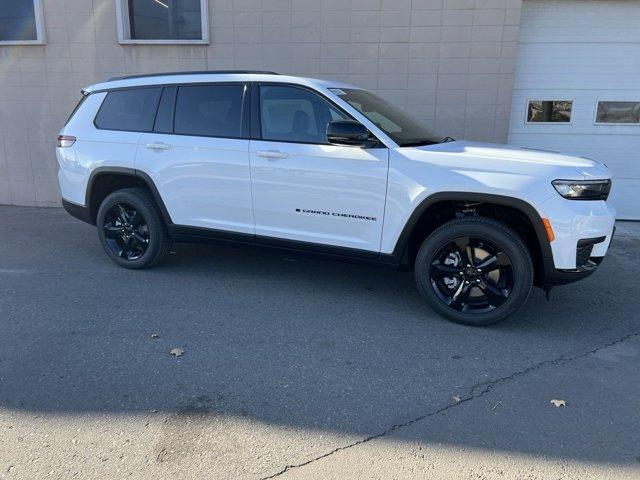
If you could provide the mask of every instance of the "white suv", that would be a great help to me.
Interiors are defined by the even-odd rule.
[[[342,83],[278,75],[270,72],[227,71],[178,73],[116,78],[88,88],[59,136],[57,154],[62,202],[69,213],[98,227],[100,241],[111,260],[126,268],[146,268],[165,258],[173,241],[224,241],[295,250],[414,268],[418,289],[434,310],[453,321],[476,325],[490,324],[509,316],[525,303],[533,284],[545,288],[583,278],[595,271],[608,249],[614,229],[615,211],[606,201],[611,187],[611,174],[605,166],[592,160],[543,151],[458,140],[437,135],[405,113],[366,90]]]

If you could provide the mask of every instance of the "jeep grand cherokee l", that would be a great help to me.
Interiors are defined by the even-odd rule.
[[[524,304],[533,285],[545,288],[578,280],[594,272],[609,249],[616,213],[607,201],[612,179],[607,167],[592,160],[543,151],[440,137],[399,109],[366,90],[342,83],[257,72],[230,71],[165,74],[117,78],[84,89],[81,102],[58,136],[58,174],[63,205],[73,215],[97,227],[100,241],[109,258],[124,268],[146,268],[158,263],[168,254],[172,241],[203,241],[232,242],[298,250],[413,268],[418,290],[435,311],[456,322],[483,326],[504,319]]]

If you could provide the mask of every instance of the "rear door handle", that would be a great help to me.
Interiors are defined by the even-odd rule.
[[[148,149],[155,150],[167,150],[171,148],[171,145],[162,142],[158,142],[156,143],[148,143],[145,145]]]
[[[267,151],[257,151],[257,155],[264,158],[271,159],[283,159],[288,157],[290,155],[287,153],[274,150],[269,150]]]

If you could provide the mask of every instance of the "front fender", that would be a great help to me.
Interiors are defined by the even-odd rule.
[[[424,211],[436,202],[452,201],[488,202],[515,208],[525,213],[547,244],[540,206],[553,195],[557,195],[545,177],[530,171],[516,173],[479,167],[471,168],[461,162],[456,164],[456,158],[435,158],[428,161],[418,161],[407,158],[396,150],[391,150],[390,166],[383,233],[381,243],[381,254],[396,254],[403,249],[410,233]]]

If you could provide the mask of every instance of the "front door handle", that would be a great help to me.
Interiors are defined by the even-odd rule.
[[[163,142],[159,142],[155,143],[148,143],[144,146],[149,149],[154,150],[167,150],[171,148],[171,145],[167,144]]]
[[[274,159],[283,159],[288,157],[290,155],[287,153],[274,150],[269,150],[267,151],[257,151],[257,155],[264,158],[276,160]]]

